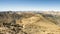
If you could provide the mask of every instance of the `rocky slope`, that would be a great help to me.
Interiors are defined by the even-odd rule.
[[[48,14],[41,13],[29,12],[0,12],[0,34],[60,34],[60,16]]]

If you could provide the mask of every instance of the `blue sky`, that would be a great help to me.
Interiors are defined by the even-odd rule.
[[[11,10],[12,11],[47,11],[48,10],[53,11],[51,10],[56,10],[60,11],[60,0],[0,0],[0,11],[7,11]]]

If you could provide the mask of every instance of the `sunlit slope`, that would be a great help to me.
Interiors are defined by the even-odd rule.
[[[50,21],[44,17],[42,16],[44,15],[38,14],[34,14],[36,15],[29,18],[26,18],[22,19],[22,23],[24,24],[24,31],[28,33],[35,34],[60,34],[60,29],[59,31],[60,27],[51,21]]]

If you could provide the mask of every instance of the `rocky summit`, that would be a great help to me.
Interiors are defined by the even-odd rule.
[[[49,11],[48,13],[44,12],[16,12],[18,11],[14,12],[12,11],[9,11],[5,12],[0,12],[0,34],[60,34],[60,15],[58,15],[58,13],[60,14],[59,11],[57,14],[56,12],[56,16],[55,13],[51,12],[52,13],[54,14],[49,14],[51,13]]]

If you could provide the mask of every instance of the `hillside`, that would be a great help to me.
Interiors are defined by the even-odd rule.
[[[33,12],[0,12],[0,34],[60,34],[60,15],[51,14],[47,13],[49,14],[45,13],[41,13],[35,12],[37,13]]]

